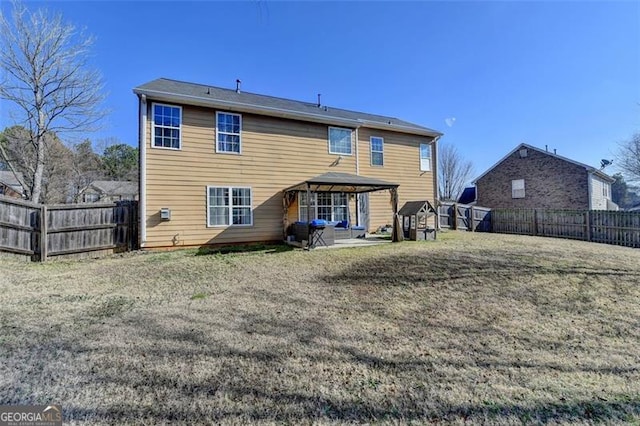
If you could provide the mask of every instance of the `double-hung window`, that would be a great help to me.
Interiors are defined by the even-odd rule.
[[[341,221],[348,220],[348,197],[346,193],[331,193],[321,192],[321,193],[311,193],[311,209],[312,219],[323,219],[329,221]],[[303,221],[308,221],[308,213],[307,192],[300,192],[299,203],[299,219]]]
[[[384,162],[384,139],[381,137],[370,137],[371,166],[383,166]]]
[[[252,216],[252,195],[251,188],[245,187],[221,187],[209,186],[207,189],[207,226],[249,225],[253,225]]]
[[[153,103],[152,108],[153,136],[153,147],[160,148],[177,149],[181,149],[181,131],[182,111],[182,107]]]
[[[427,144],[420,144],[420,171],[431,171],[431,160],[432,156],[431,151],[431,145]]]
[[[512,185],[512,198],[525,198],[525,180],[523,179],[516,179],[518,180],[513,180],[511,181]]]
[[[352,130],[343,128],[329,127],[328,133],[329,145],[329,154],[337,154],[352,155]]]
[[[241,135],[242,119],[240,114],[236,114],[223,112],[216,112],[216,152],[223,153],[241,153]]]

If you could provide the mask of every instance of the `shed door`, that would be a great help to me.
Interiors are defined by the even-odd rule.
[[[369,230],[369,193],[362,193],[358,195],[358,226],[364,226],[367,231]]]

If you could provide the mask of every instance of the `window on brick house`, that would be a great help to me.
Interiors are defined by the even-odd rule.
[[[525,180],[523,179],[516,179],[518,180],[513,180],[511,181],[512,185],[512,198],[525,198]]]

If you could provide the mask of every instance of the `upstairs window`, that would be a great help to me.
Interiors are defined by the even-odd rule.
[[[516,199],[517,198],[525,198],[525,180],[523,179],[519,179],[517,180],[513,180],[511,181],[512,185],[512,198]]]
[[[352,144],[351,129],[339,128],[333,127],[329,127],[329,154],[339,154],[352,155]]]
[[[420,171],[431,171],[431,145],[427,144],[420,144]]]
[[[153,130],[153,147],[160,148],[177,149],[181,149],[181,135],[182,107],[160,104],[153,104],[152,112]]]
[[[241,116],[242,115],[222,112],[216,112],[216,152],[223,153],[241,153]]]
[[[384,160],[384,139],[380,137],[371,137],[370,140],[371,162],[371,166],[383,166]]]

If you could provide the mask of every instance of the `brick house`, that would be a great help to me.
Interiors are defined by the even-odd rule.
[[[611,184],[616,180],[598,169],[523,143],[518,146],[475,180],[477,199],[477,205],[493,208],[540,208],[563,209],[618,210],[617,205],[611,201]]]

